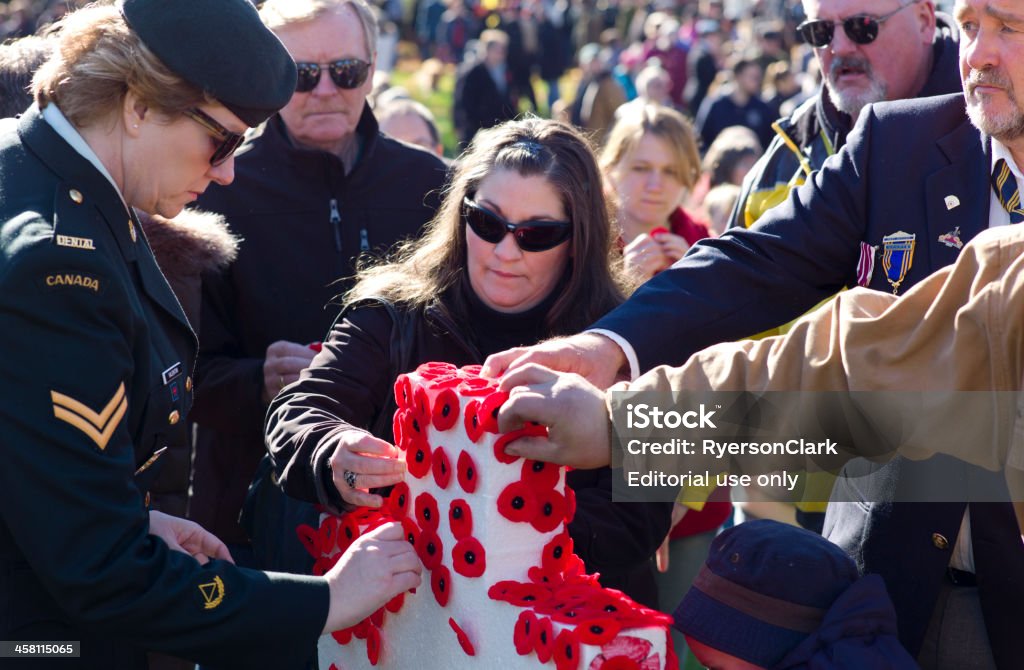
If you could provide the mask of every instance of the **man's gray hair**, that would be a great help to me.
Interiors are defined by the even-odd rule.
[[[376,14],[365,0],[267,0],[262,6],[259,13],[264,24],[273,31],[292,25],[313,21],[326,14],[338,12],[345,6],[350,6],[359,19],[364,33],[371,60],[375,59],[377,50],[378,24]]]

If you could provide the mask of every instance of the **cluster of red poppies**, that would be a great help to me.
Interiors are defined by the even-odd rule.
[[[563,531],[544,546],[540,566],[529,568],[529,582],[499,581],[488,590],[490,598],[523,608],[513,632],[513,642],[519,655],[535,654],[542,664],[554,659],[557,670],[574,670],[579,667],[580,645],[601,646],[603,663],[590,668],[609,670],[631,668],[626,659],[619,659],[620,654],[609,655],[604,648],[614,642],[623,629],[666,626],[672,623],[667,615],[641,606],[619,591],[600,587],[597,575],[587,575],[581,559],[572,552],[573,545],[567,531]],[[659,658],[655,653],[652,666],[646,655],[636,669],[660,668]]]
[[[306,525],[300,525],[296,530],[299,538],[308,552],[316,559],[312,569],[313,574],[319,576],[325,574],[340,558],[348,548],[361,534],[369,532],[381,525],[393,520],[388,513],[361,507],[343,516],[325,515],[318,530]],[[354,637],[366,641],[367,655],[371,665],[377,665],[382,643],[381,630],[387,612],[396,613],[403,607],[405,594],[398,595],[361,622],[351,627],[333,632],[332,636],[339,644],[347,645]]]
[[[601,646],[601,652],[586,670],[658,670],[664,666],[649,641],[619,633],[630,628],[667,627],[672,618],[641,606],[618,591],[600,587],[597,575],[588,575],[564,525],[575,515],[575,494],[566,486],[564,494],[557,490],[561,475],[559,466],[524,459],[518,479],[505,487],[496,501],[500,513],[512,522],[530,524],[539,534],[559,531],[543,548],[539,565],[528,568],[528,582],[500,581],[489,588],[490,598],[523,608],[512,637],[519,655],[535,654],[541,664],[554,660],[557,670],[579,669],[581,645]],[[477,444],[485,432],[498,434],[497,412],[507,398],[492,381],[478,377],[479,365],[460,369],[448,364],[428,363],[416,370],[423,383],[415,385],[403,374],[394,385],[398,408],[394,421],[395,444],[405,451],[408,471],[419,480],[430,476],[442,491],[453,484],[451,461],[443,446],[429,444],[430,429],[442,431],[452,428],[461,417],[468,439]],[[439,606],[446,607],[451,597],[452,575],[444,561],[445,549],[439,534],[442,511],[434,495],[426,491],[414,496],[404,481],[393,487],[380,511],[362,507],[341,517],[326,516],[318,530],[302,525],[297,534],[315,559],[314,573],[324,574],[359,535],[391,520],[400,521],[408,539],[430,573],[431,592]],[[473,513],[467,497],[456,497],[446,510],[455,545],[450,550],[452,570],[467,578],[480,578],[486,569],[486,550],[473,535]],[[396,614],[404,604],[404,593],[355,626],[331,634],[339,644],[346,645],[354,638],[366,640],[369,663],[377,665],[382,644],[381,629],[388,611]],[[467,496],[476,492],[479,473],[476,462],[469,451],[460,450],[455,467],[455,482]],[[504,446],[522,435],[544,435],[544,427],[532,426],[499,436],[494,443],[494,458],[509,465],[518,459],[505,453]],[[465,654],[475,656],[474,643],[454,618],[448,622]],[[460,413],[460,395],[472,397]],[[675,658],[668,638],[669,668]]]

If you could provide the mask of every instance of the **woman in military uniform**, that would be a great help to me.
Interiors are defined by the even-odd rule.
[[[93,6],[67,16],[55,54],[38,72],[32,86],[36,103],[20,118],[0,121],[0,475],[0,641],[80,641],[80,660],[59,667],[120,668],[144,666],[144,650],[157,650],[220,666],[297,667],[312,653],[317,635],[358,622],[393,596],[419,583],[420,564],[396,525],[380,529],[322,579],[261,573],[235,568],[222,542],[192,523],[146,509],[146,478],[159,467],[162,448],[186,441],[184,418],[191,401],[196,339],[156,263],[131,207],[171,218],[213,182],[227,184],[233,179],[233,155],[247,127],[258,125],[286,103],[294,90],[295,67],[284,48],[262,24],[248,0],[125,0],[116,6]],[[29,668],[47,665],[32,658]]]

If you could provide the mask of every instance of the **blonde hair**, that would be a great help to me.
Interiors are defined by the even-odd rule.
[[[32,80],[32,93],[40,109],[53,102],[74,126],[81,128],[89,126],[107,117],[118,109],[129,91],[135,93],[144,104],[167,116],[174,116],[198,104],[215,101],[200,89],[172,72],[141,40],[129,27],[116,7],[107,5],[91,5],[66,15],[57,25],[56,44],[52,56],[39,68]]]
[[[481,182],[495,170],[511,170],[523,176],[542,175],[560,195],[572,227],[572,255],[560,293],[545,318],[545,326],[549,334],[577,333],[622,301],[627,282],[621,272],[621,254],[613,243],[607,204],[600,186],[600,176],[590,144],[574,127],[558,121],[526,118],[478,132],[458,162],[442,204],[422,236],[400,246],[393,261],[360,270],[355,287],[345,296],[346,303],[377,296],[415,308],[436,304],[457,319],[465,318],[468,284],[464,277],[467,260],[466,233],[461,214],[464,197],[472,197]],[[441,304],[436,298],[447,292],[448,298]]]
[[[695,133],[691,124],[682,114],[670,108],[659,105],[645,105],[628,110],[615,124],[605,144],[600,161],[603,171],[607,174],[635,149],[645,135],[651,134],[667,142],[672,149],[675,157],[675,167],[681,183],[688,189],[692,189],[700,175],[701,166]]]
[[[377,52],[378,20],[370,6],[363,0],[267,0],[260,9],[259,14],[265,26],[276,33],[281,29],[289,26],[313,21],[326,14],[339,12],[346,6],[350,6],[360,21],[369,52],[370,61],[374,60]]]

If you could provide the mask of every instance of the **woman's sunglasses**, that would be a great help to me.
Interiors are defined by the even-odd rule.
[[[827,46],[832,42],[836,23],[841,23],[848,38],[853,42],[860,45],[866,45],[872,43],[877,38],[881,24],[900,11],[915,3],[911,1],[884,15],[876,17],[862,14],[849,17],[839,22],[823,20],[808,20],[800,24],[797,29],[805,42],[816,48],[822,48]]]
[[[467,197],[463,200],[462,216],[466,224],[479,238],[491,244],[499,244],[509,232],[521,250],[528,252],[540,252],[555,248],[570,238],[572,231],[571,222],[563,221],[536,220],[519,223],[512,223],[478,204]]]
[[[184,111],[184,115],[202,125],[219,143],[210,159],[210,165],[219,166],[229,159],[243,142],[245,138],[244,134],[231,131],[226,128],[215,119],[198,108],[191,108]]]
[[[326,67],[331,79],[338,88],[345,89],[354,89],[362,85],[367,79],[371,63],[358,59],[351,58],[349,59],[342,59],[328,63],[296,62],[298,76],[295,92],[304,93],[312,91],[319,83],[323,69]]]

